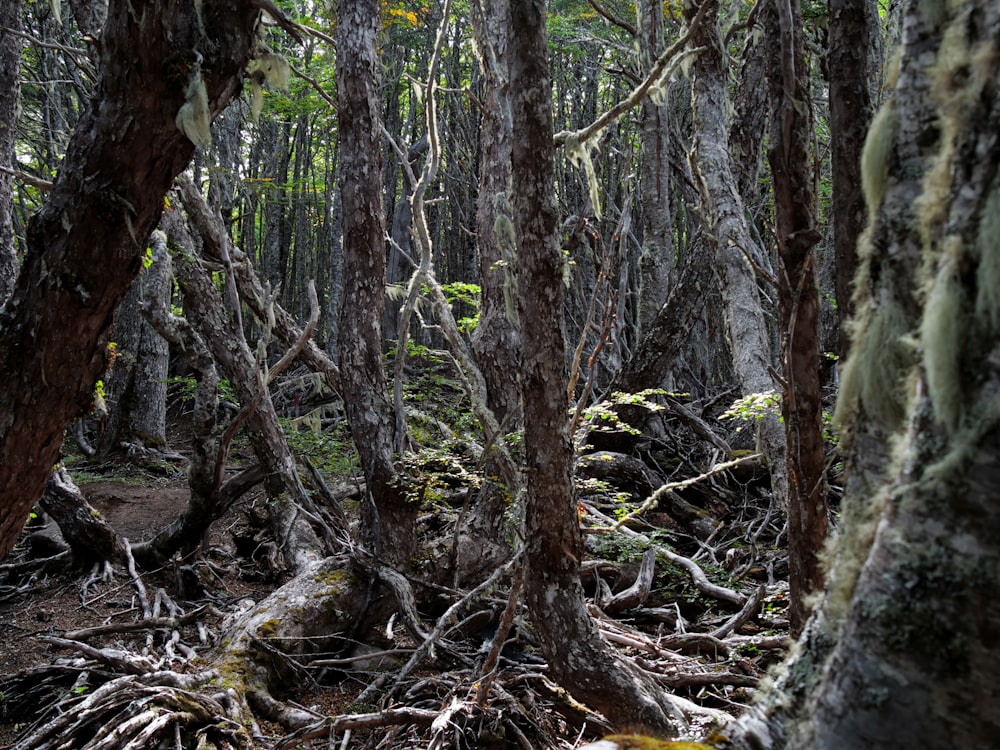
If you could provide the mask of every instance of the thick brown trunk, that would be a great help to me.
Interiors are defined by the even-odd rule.
[[[78,124],[48,201],[29,224],[26,257],[13,295],[0,317],[0,368],[6,384],[0,397],[0,494],[6,506],[0,522],[0,557],[8,553],[33,503],[39,498],[60,451],[63,431],[71,419],[89,410],[95,381],[106,368],[108,335],[114,312],[139,269],[146,239],[162,211],[164,193],[192,156],[195,147],[174,123],[193,81],[198,57],[212,115],[217,114],[239,90],[254,40],[258,9],[249,1],[205,6],[199,19],[196,3],[178,1],[144,5],[139,13],[125,0],[112,0],[102,38],[100,76],[92,102]]]
[[[343,220],[343,290],[339,335],[341,387],[351,431],[365,474],[368,495],[363,508],[366,537],[376,555],[396,565],[408,565],[416,544],[414,527],[418,504],[408,502],[404,490],[396,480],[393,458],[395,424],[392,404],[383,368],[381,344],[381,323],[384,312],[386,261],[381,179],[382,145],[380,105],[376,79],[376,36],[380,25],[377,0],[343,3],[337,29],[337,56],[336,71],[340,112],[340,185]]]
[[[768,77],[771,103],[771,126],[768,156],[774,185],[775,227],[778,244],[778,278],[779,324],[784,381],[782,404],[787,450],[788,521],[790,584],[790,619],[793,632],[799,633],[808,614],[804,598],[808,593],[822,589],[824,575],[818,558],[827,537],[828,515],[820,381],[819,298],[816,283],[816,245],[821,235],[815,230],[810,147],[812,128],[808,90],[808,71],[804,56],[801,10],[798,0],[776,0],[778,13],[768,13],[766,30],[772,42]]]
[[[666,696],[649,678],[628,669],[599,636],[586,610],[579,571],[582,548],[572,474],[573,457],[565,396],[567,373],[563,319],[563,258],[558,241],[558,226],[555,202],[551,88],[549,83],[544,4],[541,0],[515,0],[511,4],[513,34],[511,77],[513,123],[519,136],[513,144],[514,212],[520,255],[519,312],[522,320],[533,322],[532,334],[522,342],[525,464],[527,468],[526,554],[528,573],[524,597],[553,676],[572,693],[605,713],[615,725],[641,726],[670,735],[677,733]]]

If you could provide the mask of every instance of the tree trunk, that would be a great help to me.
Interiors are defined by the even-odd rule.
[[[377,556],[393,564],[408,565],[416,544],[414,529],[418,506],[408,501],[397,479],[393,463],[394,414],[383,368],[381,344],[381,323],[384,312],[386,261],[382,204],[380,106],[376,82],[376,36],[379,26],[378,1],[364,0],[342,5],[337,30],[337,54],[336,71],[340,112],[340,185],[343,219],[343,287],[339,340],[341,386],[350,427],[365,474],[367,493],[363,514],[367,541]]]
[[[6,29],[16,30],[21,28],[21,0],[9,0],[0,7],[0,309],[12,293],[17,273],[17,252],[13,221],[13,192],[14,176],[4,169],[14,167],[13,153],[16,115],[18,106],[20,65],[22,42],[20,38]]]
[[[780,678],[758,707],[728,731],[734,748],[815,748],[819,750],[931,747],[994,747],[1000,732],[1000,701],[994,684],[1000,661],[991,633],[1000,612],[997,542],[1000,535],[998,452],[1000,448],[1000,413],[997,408],[1000,301],[996,273],[1000,260],[995,227],[1000,206],[1000,150],[996,137],[1000,123],[1000,62],[993,52],[1000,44],[1000,6],[981,0],[958,5],[943,2],[913,3],[904,10],[905,40],[896,90],[873,121],[862,160],[871,222],[863,240],[855,300],[854,345],[845,367],[838,409],[848,476],[842,525],[822,600]]]
[[[129,453],[150,449],[160,452],[166,445],[166,379],[168,374],[169,350],[167,343],[142,316],[140,308],[144,300],[159,299],[169,302],[172,274],[164,234],[153,232],[149,243],[151,264],[133,283],[116,314],[112,336],[115,342],[115,359],[105,385],[105,400],[109,410],[98,444],[98,450],[103,455],[123,449]]]
[[[517,379],[510,374],[518,367],[520,345],[516,306],[516,244],[511,217],[511,151],[512,133],[509,84],[510,8],[508,1],[488,2],[478,0],[470,5],[470,12],[482,77],[483,118],[480,127],[480,165],[476,227],[478,241],[479,275],[482,292],[479,324],[473,336],[473,344],[478,364],[487,383],[488,403],[497,420],[511,431],[518,429],[521,423],[520,391]]]
[[[670,191],[671,170],[669,161],[670,137],[668,103],[657,98],[647,97],[642,100],[639,122],[640,162],[640,189],[638,200],[641,207],[642,251],[639,263],[640,274],[638,315],[636,336],[640,340],[653,324],[670,291],[674,264],[673,226]],[[664,20],[663,5],[657,0],[643,0],[637,7],[637,41],[640,57],[640,69],[642,76],[649,73],[664,44]]]
[[[873,37],[878,35],[876,5],[870,0],[830,0],[828,54],[831,156],[832,224],[838,328],[838,353],[842,358],[847,355],[849,344],[847,324],[852,312],[851,298],[853,281],[857,270],[857,245],[867,219],[863,193],[857,189],[861,182],[861,153],[873,110],[871,87]]]
[[[570,440],[565,391],[567,380],[566,349],[563,322],[563,260],[558,241],[558,220],[555,204],[552,111],[545,30],[545,4],[539,0],[515,0],[511,3],[512,19],[511,93],[514,130],[520,135],[513,144],[514,214],[520,253],[519,313],[522,320],[533,321],[532,335],[522,342],[525,464],[527,468],[526,556],[528,573],[524,598],[553,676],[580,699],[604,712],[614,724],[647,727],[673,736],[677,730],[668,698],[649,678],[627,668],[599,636],[586,610],[579,572],[582,548],[572,474],[573,450]]]
[[[702,0],[712,4],[691,43],[702,48],[692,63],[692,91],[695,131],[691,159],[697,177],[704,219],[715,242],[713,256],[721,286],[733,365],[743,395],[773,391],[776,384],[771,372],[771,350],[767,326],[757,286],[762,253],[749,228],[742,199],[737,190],[739,170],[735,169],[728,149],[730,141],[726,92],[727,78],[722,39],[718,24],[718,3],[713,0]],[[784,468],[785,446],[781,426],[775,416],[767,416],[758,423],[759,443],[770,470],[774,494],[781,503],[785,502],[786,480]],[[699,8],[689,3],[684,12],[690,20]]]
[[[782,413],[787,447],[788,517],[790,597],[789,621],[793,633],[799,633],[808,614],[804,596],[822,588],[823,578],[819,557],[827,536],[828,516],[820,375],[819,298],[816,282],[816,244],[821,237],[815,227],[811,162],[812,125],[800,0],[777,0],[778,14],[768,13],[770,115],[771,125],[768,155],[774,187],[775,232],[777,237],[779,322],[783,371]]]
[[[241,88],[243,72],[256,39],[257,4],[245,0],[206,7],[179,1],[144,6],[138,14],[126,0],[112,0],[101,44],[99,79],[91,105],[81,118],[48,201],[29,224],[26,256],[12,297],[0,316],[0,368],[6,385],[0,397],[0,494],[6,505],[0,524],[0,558],[9,552],[32,504],[39,498],[59,453],[63,430],[73,418],[89,410],[95,381],[106,370],[108,337],[115,310],[139,270],[144,243],[162,211],[164,192],[193,155],[194,145],[175,124],[188,92],[206,88],[210,114],[217,114]]]
[[[285,562],[292,571],[298,572],[323,555],[322,545],[301,511],[302,506],[308,507],[310,503],[297,473],[294,461],[272,403],[266,382],[257,369],[268,365],[256,361],[241,333],[229,318],[221,294],[203,265],[203,261],[195,249],[182,214],[172,214],[165,223],[170,244],[176,251],[175,266],[178,283],[184,296],[185,312],[208,346],[220,370],[231,383],[235,393],[244,409],[250,409],[246,416],[251,444],[259,462],[266,469],[265,488],[273,502],[268,507],[275,536],[281,546]],[[186,208],[196,211],[196,205],[187,194],[195,189],[189,181],[182,189]]]

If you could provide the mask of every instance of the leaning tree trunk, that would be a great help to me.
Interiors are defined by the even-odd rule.
[[[376,81],[376,36],[379,26],[378,1],[372,0],[342,4],[337,30],[337,53],[336,70],[340,116],[340,184],[343,218],[343,289],[339,336],[341,388],[352,435],[365,473],[367,493],[363,514],[368,542],[377,555],[395,564],[408,565],[417,544],[414,529],[418,505],[409,501],[396,476],[393,462],[394,414],[382,363],[381,326],[384,310],[386,264],[381,176],[382,146],[380,106]]]
[[[521,319],[534,322],[533,333],[522,342],[523,381],[522,385],[525,425],[524,447],[527,487],[525,546],[528,574],[524,598],[553,676],[582,701],[603,711],[614,724],[646,727],[672,736],[677,730],[668,697],[649,677],[628,669],[599,636],[587,612],[579,572],[582,548],[572,474],[573,456],[565,396],[567,373],[563,319],[563,260],[558,241],[558,223],[555,203],[552,104],[545,30],[545,12],[542,0],[515,0],[511,3],[512,21],[511,93],[514,129],[519,135],[513,145],[514,213],[520,252],[519,309]]]
[[[861,243],[852,353],[845,367],[837,415],[843,427],[848,474],[843,521],[821,606],[810,620],[796,652],[760,706],[728,731],[735,747],[835,749],[938,747],[994,747],[1000,732],[1000,701],[994,684],[1000,658],[990,634],[1000,612],[998,471],[1000,358],[1000,250],[996,228],[1000,207],[1000,106],[1000,6],[979,0],[959,5],[944,2],[912,3],[904,11],[905,42],[895,91],[874,120],[864,151],[865,194],[873,220]]]
[[[756,272],[760,270],[762,253],[750,230],[743,203],[737,188],[740,169],[734,166],[730,152],[727,94],[727,70],[723,54],[724,46],[718,23],[719,10],[717,0],[704,0],[701,5],[686,4],[685,14],[689,22],[705,4],[709,5],[704,20],[692,35],[691,44],[701,49],[692,63],[692,86],[694,137],[691,161],[697,175],[704,219],[715,242],[713,260],[716,266],[726,311],[726,323],[733,364],[743,396],[772,391],[776,385],[772,372],[769,335],[758,289]],[[781,426],[775,416],[768,415],[758,423],[759,443],[770,470],[773,490],[777,499],[784,504],[787,480],[784,469],[785,445]]]
[[[59,454],[62,432],[73,418],[89,410],[95,382],[107,366],[107,343],[114,312],[139,269],[144,243],[160,216],[167,187],[190,160],[195,147],[175,122],[184,105],[207,116],[217,114],[241,88],[243,73],[256,40],[257,2],[203,5],[179,0],[145,5],[138,14],[128,0],[112,0],[101,41],[100,74],[93,100],[77,126],[49,199],[28,226],[27,252],[13,295],[0,316],[0,366],[5,386],[0,397],[0,494],[6,506],[0,522],[0,558],[10,551],[32,504],[39,498]],[[203,85],[209,111],[201,110]]]
[[[806,595],[822,588],[823,574],[819,558],[827,536],[828,515],[820,374],[819,297],[816,281],[817,260],[815,246],[821,237],[815,227],[811,159],[812,120],[804,46],[804,33],[799,0],[776,0],[777,13],[768,12],[765,30],[769,36],[770,139],[768,157],[771,168],[774,196],[775,233],[777,238],[779,323],[783,372],[782,411],[787,449],[788,522],[790,598],[789,616],[792,631],[799,634],[807,616]]]
[[[9,0],[0,7],[0,308],[12,292],[17,273],[17,258],[13,219],[13,174],[5,170],[13,168],[14,126],[18,104],[21,49],[21,39],[12,32],[21,26],[21,0]]]

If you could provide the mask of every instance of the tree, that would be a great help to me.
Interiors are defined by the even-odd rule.
[[[544,3],[539,0],[512,0],[511,100],[514,130],[520,135],[513,144],[514,216],[519,252],[519,318],[540,323],[522,343],[522,399],[525,423],[524,444],[527,496],[525,527],[526,582],[525,599],[545,655],[556,678],[574,694],[621,722],[673,734],[676,711],[653,681],[615,658],[608,644],[600,638],[586,608],[580,578],[582,546],[572,475],[573,456],[564,386],[567,381],[563,311],[563,258],[558,242],[554,186],[552,101],[548,70]]]
[[[809,79],[804,50],[803,26],[800,0],[776,2],[777,12],[765,8],[765,28],[768,38],[768,83],[770,103],[770,137],[768,155],[773,184],[775,229],[778,261],[777,277],[780,345],[783,378],[781,407],[784,426],[787,485],[787,517],[789,541],[790,620],[793,633],[799,633],[807,615],[806,594],[821,589],[823,577],[819,556],[827,536],[828,517],[825,452],[822,424],[822,397],[820,379],[819,298],[816,280],[817,263],[815,245],[822,238],[816,228],[811,163],[812,120],[809,99]]]
[[[242,75],[252,50],[259,4],[249,1],[204,7],[179,0],[145,7],[138,14],[129,2],[112,1],[101,41],[99,81],[89,107],[79,121],[49,199],[28,226],[26,256],[11,299],[0,314],[0,369],[7,383],[0,398],[0,494],[7,506],[0,522],[0,557],[10,550],[32,504],[39,498],[60,452],[62,433],[69,421],[90,409],[95,381],[106,370],[108,336],[114,312],[138,272],[146,240],[161,214],[164,192],[194,154],[194,144],[178,126],[179,119],[196,137],[242,87]]]
[[[340,114],[340,185],[343,220],[343,287],[339,336],[341,387],[352,435],[360,455],[367,487],[364,508],[368,539],[374,553],[392,563],[407,565],[417,542],[413,531],[418,505],[407,501],[404,489],[396,479],[392,453],[396,444],[394,414],[382,362],[381,329],[385,300],[385,236],[381,183],[381,116],[376,81],[376,39],[379,15],[377,0],[367,0],[342,5],[337,31],[337,73]]]
[[[21,9],[19,0],[12,0],[0,7],[0,307],[5,302],[12,292],[17,272],[17,257],[13,221],[13,193],[14,177],[12,173],[13,161],[14,127],[18,103],[21,48],[21,40],[13,31],[20,28]]]
[[[905,39],[893,92],[872,123],[862,163],[871,222],[861,243],[852,350],[845,367],[836,415],[842,427],[848,476],[843,517],[822,600],[766,700],[729,730],[733,747],[818,748],[992,747],[1000,733],[1000,705],[993,679],[1000,661],[989,634],[1000,613],[997,540],[1000,533],[997,461],[1000,433],[996,396],[1000,378],[994,361],[1000,346],[1000,299],[995,274],[1000,262],[995,220],[1000,206],[999,82],[1000,8],[995,3],[973,0],[965,3],[909,3],[904,10]]]
[[[872,85],[873,73],[873,49],[878,49],[877,8],[868,0],[830,0],[828,54],[831,156],[832,228],[836,273],[836,292],[838,319],[838,353],[843,357],[847,355],[849,344],[847,323],[851,316],[852,283],[857,269],[856,246],[867,220],[863,192],[856,190],[861,181],[861,154],[873,107]]]

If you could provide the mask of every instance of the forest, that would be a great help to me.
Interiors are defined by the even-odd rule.
[[[0,746],[21,750],[381,748],[842,750],[1000,747],[1000,657],[993,634],[1000,622],[1000,176],[1000,4],[989,0],[330,0],[5,0],[0,8],[0,612]]]

